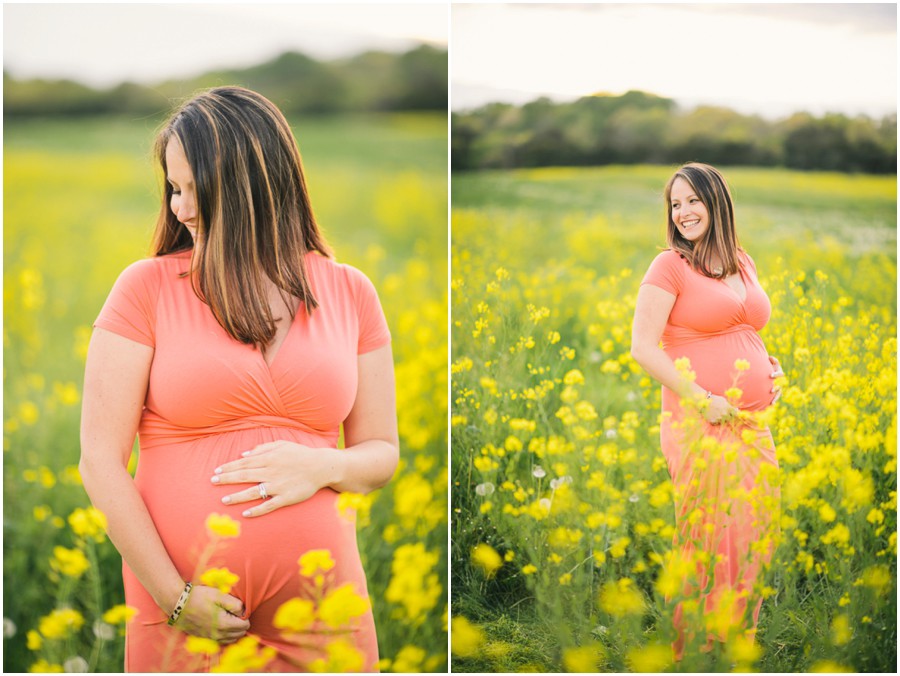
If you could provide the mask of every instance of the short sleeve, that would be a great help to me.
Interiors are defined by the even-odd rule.
[[[104,329],[151,347],[155,347],[156,306],[159,293],[159,281],[160,269],[153,259],[146,259],[132,264],[122,272],[116,281],[93,326]]]
[[[391,340],[390,332],[376,291],[373,284],[363,273],[356,269],[348,266],[348,271],[351,276],[357,311],[359,331],[357,353],[362,354],[369,352],[388,344]]]
[[[667,250],[660,253],[653,261],[643,279],[641,285],[649,284],[662,289],[676,296],[680,294],[684,283],[685,266],[679,254],[673,250]]]

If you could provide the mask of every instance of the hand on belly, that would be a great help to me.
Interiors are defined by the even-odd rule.
[[[251,483],[256,485],[222,497],[223,504],[234,504],[262,500],[262,502],[245,510],[242,516],[249,517],[261,516],[283,507],[305,501],[330,484],[335,471],[338,450],[329,448],[314,448],[286,440],[279,440],[256,446],[253,450],[244,452],[241,459],[227,463],[215,469],[211,482],[216,485],[243,484]]]

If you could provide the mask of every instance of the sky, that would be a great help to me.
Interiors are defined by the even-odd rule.
[[[289,50],[300,51],[318,59],[326,60],[354,55],[371,48],[399,53],[425,42],[446,50],[448,34],[448,6],[441,3],[392,4],[380,3],[346,4],[257,4],[215,3],[3,4],[3,68],[16,78],[70,78],[95,87],[108,87],[127,81],[149,84],[172,78],[191,77],[215,68],[244,67],[259,64]]]
[[[672,98],[687,109],[701,104],[722,105],[744,113],[779,119],[801,109],[819,115],[830,111],[879,117],[897,111],[897,4],[605,4],[539,4],[454,5],[451,14],[451,108],[462,111],[494,100],[520,104],[544,95],[561,102],[600,92],[619,94],[636,89]]]

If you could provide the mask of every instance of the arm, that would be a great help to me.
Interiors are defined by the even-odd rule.
[[[306,500],[322,488],[329,487],[337,491],[367,493],[383,486],[391,479],[398,463],[399,452],[394,385],[393,363],[390,344],[358,356],[358,388],[354,405],[344,423],[345,449],[312,448],[289,441],[278,441],[266,443],[244,453],[242,459],[222,465],[212,479],[213,483],[224,485],[239,483],[263,483],[270,498],[246,510],[244,516],[261,516],[281,507]],[[255,486],[223,497],[223,502],[230,504],[259,500],[259,489]]]
[[[687,382],[681,375],[670,358],[659,346],[659,342],[676,299],[675,295],[651,284],[644,284],[639,289],[633,321],[631,355],[645,370],[652,377],[666,387],[684,397],[705,397],[707,392],[694,382]],[[705,418],[712,423],[717,423],[724,417],[736,413],[736,409],[722,396],[714,395],[709,399],[709,405],[704,411]]]
[[[127,470],[127,465],[143,407],[154,349],[98,327],[92,336],[88,351],[85,373],[81,429],[81,457],[79,468],[85,488],[94,506],[106,515],[108,535],[131,569],[159,607],[168,615],[174,607],[185,584],[166,551],[148,511]],[[188,632],[229,641],[238,639],[250,625],[222,609],[241,612],[241,602],[212,588],[199,586],[194,589],[177,625]]]

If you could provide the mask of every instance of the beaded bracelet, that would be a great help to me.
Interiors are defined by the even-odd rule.
[[[170,626],[174,625],[180,616],[186,604],[193,586],[191,582],[187,582],[176,604],[174,609],[168,619],[167,624]]]

